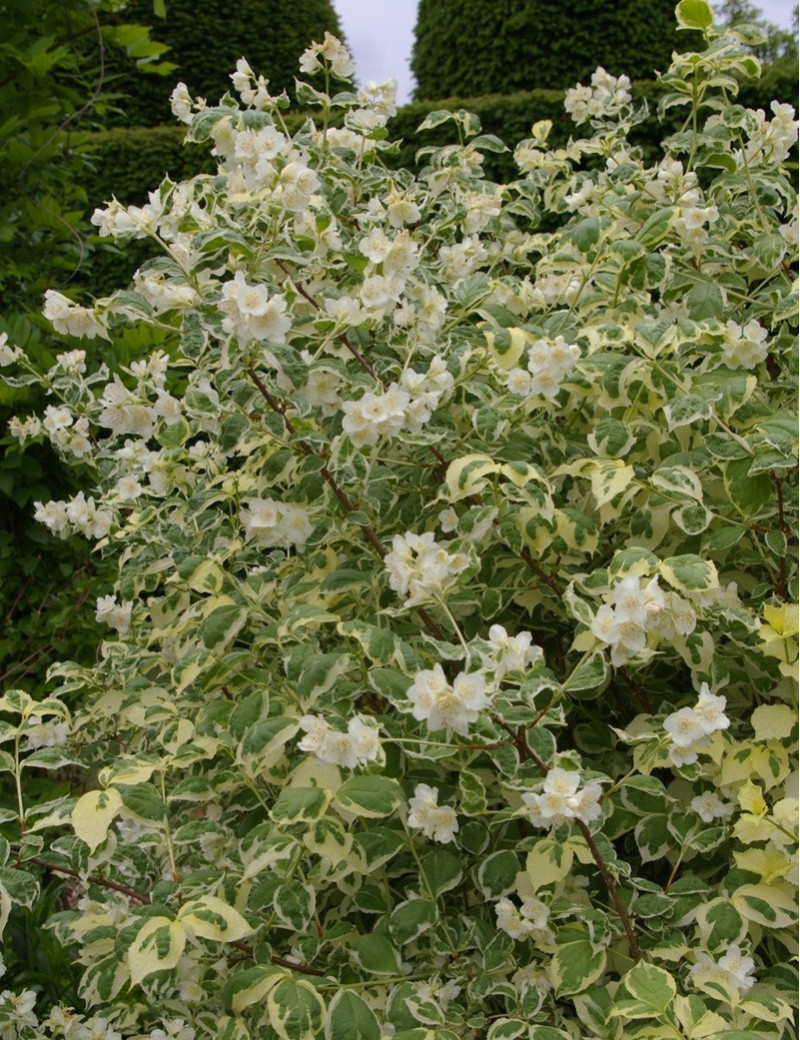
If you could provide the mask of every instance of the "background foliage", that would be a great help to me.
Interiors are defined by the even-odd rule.
[[[674,46],[674,4],[669,0],[586,0],[566,4],[553,0],[420,0],[411,67],[417,81],[416,98],[421,100],[458,96],[466,98],[540,88],[564,89],[579,81],[586,81],[598,64],[617,75],[624,72],[632,79],[650,78],[654,69],[666,69]]]
[[[285,90],[293,92],[299,57],[312,40],[323,38],[326,31],[341,37],[341,28],[332,0],[293,0],[289,6],[285,0],[240,0],[236,3],[221,3],[217,0],[169,0],[166,19],[152,20],[152,0],[129,0],[124,9],[124,19],[150,23],[152,37],[168,47],[167,59],[176,66],[172,81],[183,80],[194,95],[205,97],[213,104],[230,86],[228,71],[234,69],[238,59],[244,56],[255,71],[268,70],[271,91],[276,95]],[[124,94],[112,123],[124,126],[155,126],[172,121],[169,103],[170,85],[152,78],[132,77],[130,64],[118,58],[112,61],[109,72],[120,77],[117,84]]]

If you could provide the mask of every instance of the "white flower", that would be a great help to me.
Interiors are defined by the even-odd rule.
[[[576,123],[580,124],[590,119],[618,116],[631,99],[629,91],[630,81],[627,76],[614,77],[606,72],[602,67],[598,67],[592,75],[591,88],[580,84],[566,92],[564,107]]]
[[[723,802],[714,790],[710,790],[693,798],[690,803],[691,809],[706,823],[711,823],[714,819],[731,817],[734,807]]]
[[[20,993],[14,993],[9,990],[5,990],[0,995],[0,1026],[4,1039],[13,1040],[26,1034],[21,1032],[27,1028],[35,1028],[38,1024],[38,1019],[33,1010],[36,1003],[37,996],[35,990],[25,990]]]
[[[532,634],[526,631],[520,632],[514,636],[509,636],[504,627],[496,623],[489,628],[489,641],[496,679],[500,680],[509,672],[523,672],[542,658],[542,651],[540,647],[532,645]]]
[[[240,516],[247,538],[254,540],[263,545],[287,548],[295,545],[302,548],[313,530],[305,508],[298,505],[260,498],[244,501]]]
[[[47,290],[45,294],[44,315],[51,323],[56,332],[81,338],[92,338],[96,337],[109,338],[105,326],[92,309],[76,305],[61,294],[53,290]]]
[[[99,622],[106,624],[116,629],[121,636],[128,633],[130,626],[133,603],[129,601],[118,604],[115,595],[109,595],[97,598],[95,619]]]
[[[0,367],[8,366],[20,359],[23,355],[22,349],[18,347],[10,347],[8,344],[8,334],[4,332],[0,334]]]
[[[755,966],[753,959],[743,955],[740,947],[737,943],[728,946],[725,954],[717,961],[706,953],[702,951],[697,954],[696,961],[690,970],[690,978],[700,980],[704,978],[710,981],[717,980],[732,987],[742,993],[747,992],[757,982],[753,973]]]
[[[670,736],[673,745],[679,748],[688,748],[700,741],[706,736],[706,731],[699,716],[694,709],[684,707],[670,714],[664,721],[664,728]]]
[[[347,732],[334,729],[321,716],[307,715],[300,718],[300,725],[306,734],[298,743],[298,749],[314,754],[319,761],[352,769],[380,758],[381,749],[377,726],[367,724],[364,719],[357,716],[349,720]]]
[[[492,704],[487,694],[485,678],[481,672],[458,674],[452,685],[447,681],[441,666],[437,663],[433,669],[419,672],[407,692],[407,697],[412,706],[412,714],[418,721],[426,721],[430,732],[443,729],[467,736],[469,725],[477,721],[481,711]]]
[[[418,784],[415,789],[414,795],[409,801],[410,812],[408,818],[409,826],[421,830],[425,836],[438,842],[445,843],[453,841],[458,828],[456,813],[450,806],[438,806],[439,790],[424,784]]]
[[[724,713],[726,706],[726,699],[722,696],[718,696],[711,694],[707,683],[702,683],[700,690],[697,703],[694,710],[705,734],[711,734],[717,731],[727,729],[731,723]]]
[[[729,728],[730,723],[724,712],[726,702],[724,697],[711,694],[707,684],[702,683],[696,706],[692,708],[684,707],[666,717],[664,727],[670,738],[670,757],[674,765],[691,764],[697,760],[697,752],[706,748],[710,734]]]
[[[407,535],[394,535],[391,550],[384,559],[384,565],[389,573],[389,583],[392,588],[405,598],[408,606],[441,599],[447,591],[457,583],[458,575],[470,564],[467,556],[462,553],[449,553],[446,546],[435,541],[433,531],[419,536],[408,531]]]
[[[69,731],[69,722],[50,719],[45,723],[41,716],[33,715],[28,718],[25,733],[30,749],[36,749],[46,747],[54,747],[63,746],[66,742]]]
[[[191,116],[193,104],[193,100],[185,83],[179,82],[170,95],[171,110],[177,119],[185,123],[191,122]]]
[[[103,408],[98,419],[100,425],[108,427],[116,435],[130,433],[146,440],[153,434],[154,416],[151,408],[144,403],[141,398],[128,390],[120,380],[119,376],[115,374],[113,382],[106,384],[101,400]]]

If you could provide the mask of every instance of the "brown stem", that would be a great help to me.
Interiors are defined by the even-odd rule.
[[[20,863],[32,863],[50,871],[58,872],[74,878],[125,894],[129,898],[144,904],[151,904],[150,897],[127,886],[96,875],[90,875],[85,878],[78,872],[67,867],[38,858],[22,859],[19,852],[12,850],[12,856]]]
[[[582,834],[592,854],[594,860],[602,876],[609,894],[623,924],[630,950],[634,960],[638,962],[641,958],[638,942],[635,935],[632,922],[622,903],[618,890],[587,825],[583,821],[577,820],[575,822]]]
[[[581,832],[603,879],[610,897],[623,924],[632,957],[637,962],[642,958],[631,919],[623,904],[615,882],[608,869],[586,823],[577,819],[573,821]],[[534,762],[545,776],[549,771],[549,766],[534,752],[530,749],[525,738],[525,731],[522,727],[517,731],[500,720],[496,720],[512,737],[521,757]]]

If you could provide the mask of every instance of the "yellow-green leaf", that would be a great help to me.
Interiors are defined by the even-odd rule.
[[[186,943],[186,933],[180,923],[163,916],[147,918],[127,952],[127,960],[131,975],[131,983],[135,985],[154,972],[175,967],[180,959]]]
[[[79,799],[71,812],[71,821],[77,836],[89,846],[90,851],[94,852],[97,847],[105,841],[112,821],[122,807],[122,797],[116,789],[112,788],[108,790],[97,790],[88,792]]]

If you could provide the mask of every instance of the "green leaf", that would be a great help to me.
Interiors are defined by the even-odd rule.
[[[401,945],[414,940],[435,923],[437,913],[435,904],[428,899],[413,898],[398,904],[390,915],[388,925],[391,937]]]
[[[311,983],[303,979],[288,978],[282,981],[268,992],[267,999],[267,1011],[270,1024],[283,1040],[317,1040],[321,1034],[326,1016],[326,1006],[323,998]]]
[[[609,663],[601,649],[592,654],[586,661],[581,663],[567,678],[563,685],[563,691],[574,693],[588,690],[595,691],[599,694],[609,679],[610,673]]]
[[[605,969],[606,961],[605,950],[596,951],[588,939],[580,939],[560,945],[550,963],[549,974],[557,996],[562,997],[578,993],[585,989],[600,977]]]
[[[600,224],[599,219],[595,216],[590,216],[579,221],[572,229],[570,233],[570,237],[573,243],[581,253],[587,253],[598,240],[600,235]]]
[[[636,235],[636,240],[644,246],[649,248],[661,242],[667,235],[677,214],[675,207],[661,208],[653,213],[640,228]]]
[[[280,794],[274,804],[270,814],[273,820],[278,823],[292,823],[312,821],[323,815],[330,799],[330,794],[320,787],[286,787]]]
[[[297,880],[292,880],[280,885],[273,896],[272,905],[277,917],[290,928],[296,931],[301,931],[307,928],[314,912],[315,907],[314,890]]]
[[[520,871],[520,863],[517,855],[510,850],[501,850],[490,855],[480,864],[477,874],[478,885],[486,899],[496,899],[506,894],[515,887],[517,875]]]
[[[327,1019],[324,1029],[325,1040],[380,1040],[382,1032],[375,1013],[357,992],[347,989],[340,989],[333,998],[329,1006]]]
[[[149,783],[142,783],[133,785],[119,785],[116,789],[119,793],[126,810],[141,820],[151,822],[162,822],[166,817],[166,807],[157,789]]]
[[[647,863],[663,857],[671,850],[675,848],[676,842],[669,830],[668,825],[669,818],[665,815],[652,815],[646,817],[637,824],[634,831],[634,835],[642,857],[643,862]]]
[[[713,12],[706,0],[680,0],[676,8],[676,13],[679,29],[692,29],[704,31],[713,25]]]
[[[747,923],[728,899],[720,897],[712,900],[699,908],[696,914],[696,923],[704,948],[712,952],[721,947],[739,943],[744,937],[747,931]]]
[[[693,554],[686,554],[681,556],[671,557],[661,562],[660,571],[669,583],[680,590],[691,591],[705,591],[718,586],[718,580],[716,568],[713,563]]]
[[[770,478],[765,473],[754,475],[750,474],[751,460],[747,458],[726,462],[723,471],[723,478],[726,490],[732,503],[743,517],[749,518],[759,514],[775,492]]]
[[[181,958],[186,942],[186,933],[179,923],[161,915],[145,919],[126,955],[130,971],[132,985],[136,985],[149,975],[157,971],[174,968]]]
[[[223,900],[215,896],[208,894],[182,904],[176,919],[183,925],[188,934],[219,942],[235,942],[252,933],[253,929],[239,912]]]
[[[200,636],[204,645],[209,649],[215,649],[220,650],[230,643],[247,622],[248,613],[246,608],[233,603],[215,607],[205,619],[200,628]]]
[[[663,969],[641,960],[623,976],[622,983],[633,998],[650,1008],[654,1016],[661,1015],[667,1010],[676,994],[676,985],[670,973]]]
[[[421,861],[422,875],[426,888],[434,897],[454,888],[460,882],[462,875],[462,863],[460,857],[446,849],[435,849],[426,855]]]
[[[401,967],[399,955],[385,935],[374,933],[360,936],[352,945],[352,953],[357,965],[370,974],[379,975],[392,975],[401,973]]]
[[[378,818],[390,815],[396,807],[405,800],[402,789],[397,781],[387,777],[371,775],[362,775],[355,777],[343,784],[335,794],[334,805],[361,817]]]
[[[696,284],[686,296],[685,300],[690,318],[694,321],[701,321],[713,318],[721,318],[725,309],[725,298],[722,291],[716,283],[710,281]]]
[[[223,987],[222,995],[226,1007],[238,1013],[256,1002],[261,1003],[272,988],[278,984],[281,980],[287,978],[287,970],[271,965],[258,965],[236,972],[228,978]]]
[[[31,908],[39,895],[39,885],[36,879],[23,868],[13,868],[0,866],[0,889],[4,890],[13,902]]]

